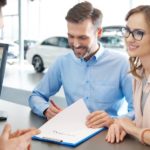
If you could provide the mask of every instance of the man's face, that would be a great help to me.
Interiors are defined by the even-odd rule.
[[[67,22],[68,32],[68,38],[70,47],[73,49],[75,55],[79,58],[84,58],[88,56],[93,52],[96,50],[97,44],[97,32],[93,25],[91,20],[90,19],[86,19],[86,20],[80,23],[77,23]]]

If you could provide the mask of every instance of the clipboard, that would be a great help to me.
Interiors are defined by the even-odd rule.
[[[83,100],[84,99],[80,99],[68,107],[66,108],[54,117],[48,121],[39,128],[40,131],[41,129],[41,133],[32,137],[33,140],[37,140],[59,144],[72,147],[75,147],[92,137],[100,132],[106,128],[100,128],[94,129],[86,127],[86,123],[85,125],[87,115],[90,114],[90,113],[88,109]]]

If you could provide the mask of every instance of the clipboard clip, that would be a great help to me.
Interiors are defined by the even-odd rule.
[[[46,136],[41,137],[44,139],[45,139],[57,142],[63,142],[63,140],[55,138],[53,138]]]

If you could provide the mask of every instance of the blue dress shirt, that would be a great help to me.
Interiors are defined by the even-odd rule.
[[[128,113],[124,115],[128,117],[133,118],[134,112],[133,114],[132,97],[132,79],[130,74],[128,73],[129,69],[129,65],[128,58],[124,55],[114,51],[104,50],[102,46],[95,55],[91,57],[91,59],[87,61],[76,57],[73,52],[60,57],[57,60],[52,67],[50,67],[44,77],[33,91],[29,99],[29,104],[33,112],[40,116],[44,117],[43,113],[45,109],[49,108],[49,97],[55,95],[63,85],[64,92],[66,99],[68,105],[70,105],[80,98],[83,98],[88,108],[91,112],[99,110],[103,110],[107,112],[110,116],[114,117],[118,117],[118,112],[125,98],[128,104]]]

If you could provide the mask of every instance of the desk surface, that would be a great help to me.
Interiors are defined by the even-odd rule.
[[[139,150],[149,150],[149,146],[146,146],[141,144],[134,138],[130,136],[127,136],[123,143],[117,144],[110,144],[105,141],[105,138],[107,131],[103,131],[87,141],[74,148],[72,148],[64,146],[51,143],[36,141],[32,141],[32,150],[59,150],[57,149],[66,150],[72,149],[79,150],[101,150],[99,149],[108,150],[134,150],[132,149]],[[35,115],[31,112],[30,108],[22,105],[12,103],[2,100],[0,100],[0,110],[2,110],[7,111],[8,115],[8,117],[7,122],[11,124],[13,130],[26,128],[30,127],[34,127],[32,126],[39,128],[46,120]],[[0,131],[2,130],[6,121],[2,122],[0,122]]]

